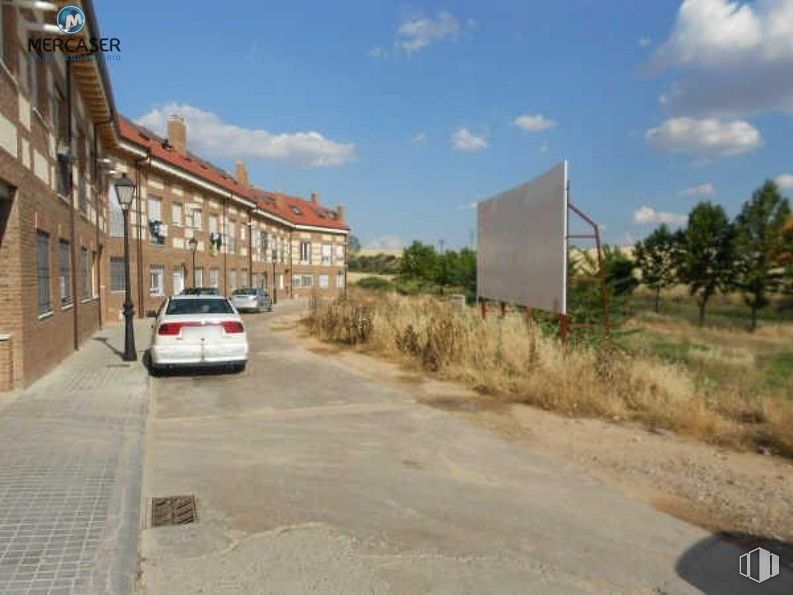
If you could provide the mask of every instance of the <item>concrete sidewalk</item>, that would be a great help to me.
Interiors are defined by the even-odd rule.
[[[119,354],[123,344],[123,325],[113,325],[99,332],[53,371],[0,410],[0,593],[128,593],[133,590],[137,567],[143,438],[148,401],[148,374],[141,362],[126,364]],[[138,345],[148,345],[148,320],[136,324]]]

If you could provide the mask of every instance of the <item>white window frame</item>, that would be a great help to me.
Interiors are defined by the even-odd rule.
[[[209,287],[220,288],[220,269],[216,267],[212,267],[209,271]]]
[[[314,287],[314,275],[312,274],[302,274],[302,282],[301,280],[302,287]]]
[[[329,244],[324,244],[324,242],[321,246],[321,265],[331,265],[332,261],[332,246]]]
[[[343,288],[345,287],[344,278],[345,280],[344,273],[342,272],[337,272],[336,279],[336,287],[339,288]]]
[[[191,210],[191,227],[195,230],[202,230],[202,210],[199,208],[195,208]]]
[[[301,275],[299,274],[293,274],[292,279],[292,284],[293,288],[300,288],[301,286]]]
[[[175,227],[182,227],[183,223],[183,216],[184,208],[182,203],[178,203],[174,202],[176,203],[172,203],[171,212],[171,224]]]
[[[184,266],[179,265],[175,267],[172,271],[172,291],[173,295],[177,295],[186,288],[186,270]],[[177,287],[177,279],[181,276],[181,287],[179,290]]]
[[[310,241],[300,241],[300,264],[311,264],[311,258],[312,246]]]
[[[150,265],[150,286],[149,290],[150,296],[155,297],[164,296],[165,292],[164,284],[165,272],[165,267],[162,265]],[[157,277],[159,281],[157,285],[155,285],[155,280]]]
[[[329,275],[327,274],[320,274],[319,277],[319,288],[324,289],[330,288],[329,287]]]
[[[154,196],[150,196],[147,200],[147,216],[149,221],[162,221],[162,198]],[[152,207],[156,204],[156,208]],[[156,217],[155,215],[156,210]]]
[[[208,217],[208,222],[209,230],[208,228],[209,233],[218,233],[218,215],[214,213],[210,213]]]

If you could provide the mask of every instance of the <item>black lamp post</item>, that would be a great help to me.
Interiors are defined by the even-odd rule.
[[[124,223],[124,259],[125,281],[125,299],[123,307],[123,313],[125,320],[125,337],[123,361],[136,361],[137,357],[135,345],[133,321],[134,309],[131,297],[130,270],[129,243],[129,210],[134,196],[135,184],[124,174],[115,183],[117,197],[122,210]]]
[[[196,286],[196,253],[198,242],[195,237],[191,237],[188,242],[190,248],[192,252],[192,287],[195,288]]]

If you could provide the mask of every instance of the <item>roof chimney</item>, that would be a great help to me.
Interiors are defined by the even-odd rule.
[[[186,126],[183,118],[175,113],[168,116],[167,127],[167,135],[169,144],[179,153],[183,155],[187,154],[187,135]]]
[[[315,192],[311,192],[311,201],[314,206],[319,206],[319,198],[317,193]]]
[[[346,208],[344,205],[338,205],[337,208],[337,217],[340,222],[345,222]]]
[[[246,165],[243,161],[236,161],[236,180],[241,186],[247,187],[250,185],[249,182],[247,170]]]

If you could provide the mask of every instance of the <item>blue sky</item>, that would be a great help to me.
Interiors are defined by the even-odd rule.
[[[414,239],[465,246],[476,223],[472,203],[534,177],[562,159],[569,159],[572,200],[603,224],[608,241],[623,243],[642,237],[660,221],[679,223],[700,197],[723,203],[732,215],[765,178],[778,178],[793,195],[793,0],[758,0],[746,3],[712,0],[647,2],[611,1],[402,3],[398,2],[230,2],[199,11],[192,1],[95,2],[103,35],[122,38],[121,59],[110,66],[116,100],[121,112],[161,133],[167,113],[181,112],[189,123],[188,140],[191,149],[231,171],[236,157],[246,160],[253,182],[262,187],[305,196],[316,190],[328,205],[347,204],[350,224],[365,245],[391,246]]]

